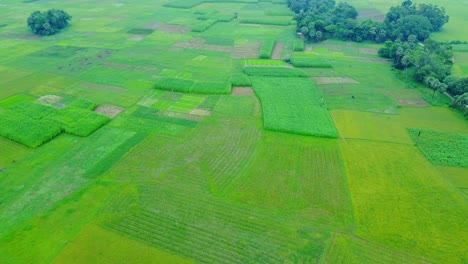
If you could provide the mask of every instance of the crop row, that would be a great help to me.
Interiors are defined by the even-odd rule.
[[[275,44],[275,39],[268,38],[263,41],[260,52],[260,59],[268,59],[270,58],[274,48]]]
[[[165,90],[188,93],[189,92],[193,93],[210,94],[229,94],[231,90],[231,86],[229,82],[202,82],[183,79],[177,78],[163,77],[158,79],[156,83],[155,88]]]
[[[294,23],[290,16],[286,16],[282,17],[278,16],[273,17],[269,16],[270,17],[248,17],[240,18],[239,21],[240,23],[249,24],[256,24],[269,25],[282,26],[286,26],[290,25]]]
[[[272,255],[278,251],[260,248],[256,244],[250,242],[248,237],[238,237],[233,234],[229,234],[212,231],[209,227],[204,228],[198,227],[178,219],[163,216],[147,211],[142,210],[121,220],[109,224],[110,227],[131,236],[176,253],[204,263],[242,263],[247,259],[255,259],[256,256],[268,256],[269,263],[276,263],[281,262],[277,255]],[[244,239],[245,243],[239,243]]]
[[[310,80],[303,78],[264,78],[258,77],[253,80],[253,87],[262,104],[264,119],[264,126],[266,129],[283,132],[289,132],[299,134],[329,137],[337,137],[336,130],[327,110],[317,90],[314,85]]]

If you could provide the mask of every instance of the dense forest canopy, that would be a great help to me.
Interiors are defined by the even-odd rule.
[[[440,31],[443,25],[448,22],[449,17],[445,13],[445,9],[436,5],[420,4],[416,5],[409,0],[404,1],[401,5],[390,8],[384,21],[380,22],[371,20],[357,21],[358,12],[354,7],[345,2],[339,2],[338,4],[333,0],[289,0],[288,5],[296,14],[295,18],[297,22],[297,31],[301,33],[308,41],[320,41],[329,38],[358,41],[358,42],[366,40],[381,42],[388,40],[399,40],[406,41],[410,35],[415,35],[419,41],[423,41],[429,37],[431,32]]]
[[[58,32],[67,26],[72,17],[68,14],[62,10],[53,9],[43,12],[39,11],[35,11],[28,17],[27,22],[28,27],[30,27],[32,31],[36,34],[44,36],[52,35]]]

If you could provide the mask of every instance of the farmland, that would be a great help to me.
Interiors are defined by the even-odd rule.
[[[328,40],[318,43],[307,43],[295,34],[296,23],[286,1],[229,0],[43,1],[5,1],[0,4],[0,214],[0,263],[388,263],[466,263],[468,259],[466,216],[468,212],[468,122],[462,114],[450,107],[451,101],[445,94],[428,89],[401,72],[391,69],[391,63],[376,54],[381,44]],[[26,27],[26,20],[32,11],[61,8],[73,17],[69,26],[54,36],[36,36]],[[464,40],[466,4],[459,2],[429,0],[446,8],[451,20],[434,38],[441,40]],[[379,19],[393,3],[379,0],[353,1],[361,18]],[[454,46],[454,74],[466,77],[466,43]]]

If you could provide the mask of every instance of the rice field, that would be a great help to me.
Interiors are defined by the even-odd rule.
[[[320,43],[306,43],[295,34],[296,25],[286,1],[229,0],[113,1],[22,1],[4,0],[0,5],[0,207],[0,263],[147,263],[156,261],[166,263],[466,263],[466,224],[468,188],[466,159],[468,124],[463,115],[449,107],[450,99],[439,93],[433,101],[431,91],[390,69],[390,62],[376,56],[381,44],[344,42],[331,39]],[[24,23],[31,11],[61,8],[73,17],[70,26],[54,36],[38,37],[30,32]],[[444,2],[451,19],[444,31],[434,35],[439,40],[463,40],[464,4]],[[365,2],[353,1],[361,18],[381,19],[390,2],[370,0]],[[454,73],[463,76],[465,72],[465,43],[454,47]]]

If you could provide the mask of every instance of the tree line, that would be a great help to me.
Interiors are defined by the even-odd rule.
[[[375,21],[368,19],[361,22],[357,20],[358,12],[353,6],[345,2],[337,3],[333,0],[288,0],[288,7],[295,12],[295,19],[297,23],[297,30],[307,41],[317,42],[329,39],[349,40],[358,42],[369,41],[385,43],[379,51],[379,55],[392,60],[394,68],[404,71],[405,75],[412,75],[417,81],[425,84],[436,92],[448,92],[457,98],[454,105],[463,110],[468,117],[468,111],[465,107],[468,103],[468,77],[461,78],[450,74],[453,63],[453,54],[452,47],[447,43],[441,43],[430,39],[430,33],[440,31],[449,20],[444,8],[436,5],[426,4],[415,4],[408,0],[403,1],[400,5],[391,7],[383,22]]]

